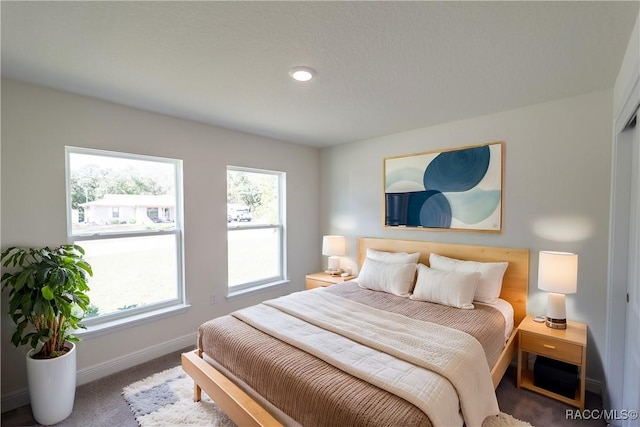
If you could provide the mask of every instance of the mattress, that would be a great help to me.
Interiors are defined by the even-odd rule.
[[[222,367],[229,376],[255,396],[267,401],[278,410],[270,411],[286,425],[300,424],[307,426],[362,426],[367,425],[386,426],[420,426],[431,425],[429,418],[416,406],[393,394],[348,374],[308,353],[270,336],[231,316],[224,316],[205,323],[199,328],[199,346],[209,360],[217,367]],[[493,366],[504,346],[505,318],[499,311],[489,306],[479,305],[473,310],[462,310],[441,305],[415,301],[385,293],[362,289],[353,282],[347,282],[321,290],[344,298],[383,310],[461,330],[473,336],[482,344],[489,367]]]

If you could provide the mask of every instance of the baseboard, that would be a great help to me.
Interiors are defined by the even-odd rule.
[[[180,337],[113,359],[78,371],[77,374],[77,385],[79,386],[96,380],[146,362],[173,352],[192,346],[195,348],[197,336],[196,332]],[[27,387],[19,390],[7,393],[2,395],[1,405],[2,413],[28,404],[29,400]]]
[[[1,406],[3,413],[10,410],[18,408],[25,405],[29,404],[29,400],[28,391],[26,387],[21,389],[7,393],[2,395]]]
[[[585,383],[585,390],[596,394],[602,398],[604,404],[604,400],[605,396],[604,397],[602,382],[594,379],[586,378]]]
[[[175,351],[191,346],[195,348],[197,340],[197,335],[195,332],[184,336],[155,345],[97,365],[79,370],[77,374],[77,385],[79,386],[121,371]]]

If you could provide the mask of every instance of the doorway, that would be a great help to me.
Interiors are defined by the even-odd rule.
[[[622,109],[628,114],[619,116],[616,126],[616,133],[614,141],[613,156],[609,268],[607,344],[607,406],[621,414],[623,410],[640,410],[640,319],[640,127],[638,123],[638,99],[634,99],[633,108]],[[621,418],[610,421],[612,425],[629,426],[638,421]]]

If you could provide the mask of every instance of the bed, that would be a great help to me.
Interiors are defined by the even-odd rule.
[[[199,330],[198,350],[181,355],[183,368],[194,380],[194,400],[199,401],[203,389],[237,425],[244,426],[267,426],[312,424],[303,416],[325,410],[321,417],[325,425],[349,425],[384,424],[384,416],[406,425],[442,424],[448,420],[421,407],[418,395],[440,395],[429,390],[391,392],[380,385],[369,373],[351,372],[354,367],[341,365],[341,360],[324,360],[334,356],[330,346],[325,349],[307,348],[298,343],[292,348],[284,329],[290,323],[295,330],[296,322],[285,319],[269,321],[277,336],[283,326],[283,335],[275,339],[251,323],[271,314],[259,310],[283,310],[275,299],[274,307],[263,304],[233,316],[227,316],[204,323]],[[369,250],[392,252],[419,253],[419,262],[428,266],[431,253],[451,258],[486,263],[507,262],[499,298],[506,301],[512,306],[513,324],[497,350],[479,347],[486,355],[490,370],[490,386],[497,387],[515,353],[516,326],[525,317],[529,268],[529,250],[390,239],[359,238],[359,265],[362,266]],[[336,305],[337,311],[364,310],[353,317],[365,322],[376,317],[378,309],[386,307],[403,315],[412,310],[411,301],[381,292],[366,291],[356,284],[349,282],[320,291],[325,293],[300,292],[297,300],[286,304],[299,305],[298,311],[303,314],[317,306],[319,323],[325,309],[337,302],[346,306]],[[390,336],[381,346],[401,351],[403,343],[397,343]],[[468,310],[478,316],[484,311],[495,314],[496,310],[475,304],[478,310]],[[470,411],[475,402],[468,399],[458,412]],[[330,324],[342,325],[339,316],[329,312]],[[424,321],[434,314],[417,314],[416,322]],[[312,378],[310,385],[300,386],[301,378]],[[427,361],[429,356],[417,352],[414,358]],[[358,326],[347,320],[343,321],[345,329]],[[373,306],[371,313],[361,304],[364,300]],[[439,382],[439,387],[452,381],[455,389],[455,378]],[[281,386],[279,391],[270,391],[273,382]],[[428,384],[432,380],[428,376],[420,384]],[[252,341],[252,347],[247,347],[242,341]],[[346,370],[337,379],[336,370]],[[266,373],[267,379],[258,377],[259,372]],[[356,347],[355,353],[369,350]],[[327,339],[322,335],[317,335],[317,341]],[[448,317],[441,312],[435,318]],[[230,347],[216,349],[223,344]],[[354,329],[356,334],[367,334]],[[343,354],[342,348],[334,354]],[[242,362],[244,355],[250,361]],[[394,366],[396,362],[383,362]],[[260,392],[270,397],[265,399]],[[450,404],[445,400],[440,405]],[[287,394],[294,396],[286,400]],[[376,336],[385,334],[371,333]]]

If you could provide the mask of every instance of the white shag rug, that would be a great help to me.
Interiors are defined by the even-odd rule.
[[[140,427],[157,427],[180,426],[205,427],[235,427],[235,425],[203,391],[201,402],[193,402],[194,385],[193,381],[183,370],[181,366],[166,370],[129,385],[123,389],[123,396],[128,403]]]
[[[180,365],[176,367],[166,370],[134,383],[123,389],[123,396],[128,403],[137,421],[141,427],[164,427],[173,426],[210,427],[235,427],[234,423],[225,415],[211,399],[203,391],[201,402],[193,402],[193,381],[182,369]],[[533,427],[528,423],[514,418],[510,415],[501,412],[499,416],[488,417],[484,422],[482,427]]]

